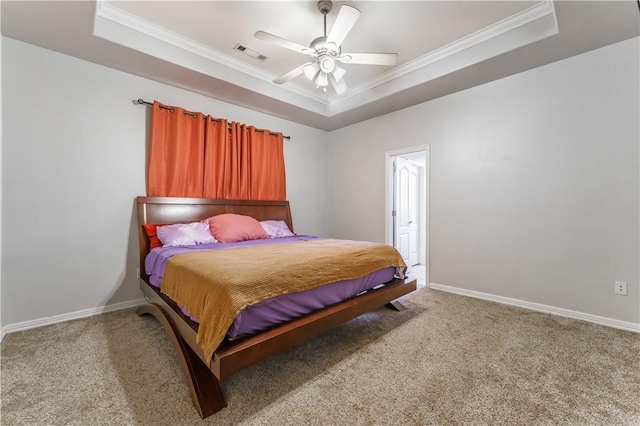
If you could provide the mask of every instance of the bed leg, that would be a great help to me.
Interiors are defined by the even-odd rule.
[[[186,342],[182,338],[178,333],[171,318],[165,314],[163,310],[157,305],[152,303],[148,303],[137,308],[137,315],[143,315],[147,314],[152,315],[163,325],[173,345],[181,364],[184,375],[191,394],[192,400],[201,417],[205,418],[217,412],[226,407],[226,403],[218,380]]]
[[[400,312],[406,310],[407,308],[400,301],[396,300],[393,300],[384,305],[388,308],[392,310]]]

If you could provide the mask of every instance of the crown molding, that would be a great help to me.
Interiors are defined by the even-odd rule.
[[[359,85],[352,87],[344,94],[330,96],[318,91],[310,90],[291,82],[283,86],[272,84],[274,75],[252,65],[217,51],[123,10],[104,0],[97,0],[93,35],[209,76],[323,116],[330,117],[351,110],[445,75],[558,33],[558,28],[553,1],[542,1],[518,13],[382,74]]]
[[[374,88],[402,76],[419,70],[475,47],[481,46],[500,36],[507,35],[511,32],[540,19],[553,15],[555,27],[557,33],[557,24],[555,20],[555,12],[552,1],[543,1],[527,9],[455,41],[447,45],[428,53],[401,66],[390,70],[358,86],[351,91],[354,95]],[[525,41],[524,45],[533,41]]]
[[[330,103],[331,115],[351,109],[354,104],[362,104],[362,97],[371,97],[371,93],[377,93],[377,97],[370,100],[370,102],[461,69],[556,34],[559,33],[553,1],[543,1],[510,17],[491,25],[382,74],[350,90],[338,99]]]
[[[107,19],[151,37],[162,42],[202,57],[211,61],[224,64],[228,67],[237,71],[252,75],[263,80],[267,80],[272,76],[259,68],[238,60],[190,39],[184,37],[172,31],[116,7],[104,0],[98,0],[96,4],[96,16]]]
[[[326,115],[326,108],[329,102],[328,97],[315,91],[306,90],[297,85],[277,86],[272,83],[274,76],[268,72],[201,44],[123,10],[104,0],[96,0],[93,35],[155,57],[249,89],[268,96],[280,99],[316,113]]]

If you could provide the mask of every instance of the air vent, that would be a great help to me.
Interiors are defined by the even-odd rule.
[[[263,61],[268,58],[266,56],[254,50],[242,45],[238,44],[233,48],[255,59],[257,59]]]

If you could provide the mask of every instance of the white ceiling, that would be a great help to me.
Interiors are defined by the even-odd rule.
[[[323,17],[314,1],[68,1],[10,1],[2,0],[2,35],[104,65],[321,129],[331,130],[630,38],[640,34],[638,3],[634,1],[359,1],[335,2],[327,18],[328,32],[343,3],[360,9],[361,15],[342,44],[342,51],[398,53],[398,63],[393,67],[345,64],[348,92],[338,96],[331,88],[324,92],[303,76],[282,85],[273,84],[273,79],[308,61],[308,56],[253,38],[256,30],[262,30],[306,46],[323,32]],[[239,43],[266,56],[267,60],[261,61],[233,49]]]

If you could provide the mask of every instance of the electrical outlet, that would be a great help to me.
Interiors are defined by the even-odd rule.
[[[615,281],[614,284],[614,290],[616,295],[622,295],[626,296],[627,294],[627,283],[625,282]]]

